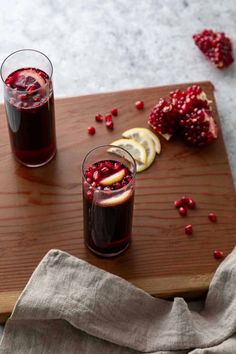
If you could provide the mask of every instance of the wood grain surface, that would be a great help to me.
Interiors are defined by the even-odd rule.
[[[236,244],[236,215],[235,192],[221,132],[219,139],[209,147],[199,150],[187,147],[179,139],[174,139],[169,142],[162,141],[162,152],[150,169],[137,176],[132,244],[125,253],[113,259],[103,259],[94,255],[84,246],[83,235],[81,185],[81,163],[86,153],[93,147],[113,141],[121,136],[122,131],[135,126],[146,127],[147,116],[151,108],[161,96],[167,95],[169,91],[179,87],[186,88],[189,84],[177,85],[61,99],[56,100],[56,113],[58,152],[56,158],[45,167],[33,169],[25,168],[14,161],[10,149],[4,107],[0,107],[0,233],[0,315],[2,320],[12,311],[14,303],[41,259],[51,248],[64,250],[97,266],[124,278],[153,295],[167,297],[184,294],[189,296],[207,291],[213,273],[220,263],[212,257],[214,249],[221,249],[227,255]],[[197,209],[188,211],[188,217],[182,218],[173,206],[173,201],[183,195],[193,196],[197,203]],[[104,124],[95,123],[94,116],[97,111],[104,114],[109,112],[114,105],[119,108],[119,116],[114,118],[115,131],[108,131]],[[201,85],[213,102],[214,114],[217,115],[212,83],[202,81]],[[134,102],[139,99],[145,102],[145,111],[137,111],[134,106]],[[208,221],[207,215],[210,211],[216,212],[219,221],[214,224]],[[190,236],[185,235],[184,228],[189,222],[193,225],[194,233]],[[89,136],[86,128],[90,125],[96,126],[97,131],[94,136]]]

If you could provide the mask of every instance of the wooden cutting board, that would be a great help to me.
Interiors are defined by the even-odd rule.
[[[122,277],[151,294],[163,297],[169,297],[182,294],[191,296],[205,292],[219,263],[212,255],[215,249],[221,249],[227,255],[236,244],[236,213],[235,194],[229,165],[221,132],[218,141],[201,151],[185,146],[180,140],[162,141],[162,152],[150,169],[137,176],[132,245],[125,253],[113,259],[104,259],[96,257],[83,244],[83,223],[81,191],[81,163],[86,153],[95,146],[111,142],[121,136],[122,131],[134,127],[147,127],[146,121],[149,111],[158,99],[177,87],[185,88],[191,84],[177,85],[61,99],[56,100],[56,110],[58,153],[55,159],[45,167],[34,169],[25,168],[14,161],[10,152],[4,107],[0,106],[0,196],[0,313],[2,320],[12,311],[14,303],[37,265],[47,251],[53,248],[61,249],[81,258],[99,267]],[[197,209],[189,211],[187,218],[180,217],[172,202],[183,195],[192,196],[197,201]],[[110,111],[113,106],[119,107],[119,116],[114,119],[115,130],[111,132],[107,130],[104,124],[94,123],[95,112],[104,114]],[[218,116],[213,95],[213,85],[209,82],[200,82],[202,87],[213,102],[214,115]],[[145,111],[137,111],[133,103],[139,99],[145,101]],[[218,219],[217,224],[209,223],[207,216],[210,211],[216,212]],[[185,235],[184,228],[190,222],[195,230],[192,236]],[[90,125],[96,126],[97,131],[94,136],[89,136],[86,128]]]

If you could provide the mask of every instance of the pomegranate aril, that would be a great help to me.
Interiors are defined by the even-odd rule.
[[[117,163],[114,163],[113,169],[116,173],[117,172],[121,169],[121,164],[116,162]]]
[[[13,105],[16,103],[16,99],[12,97],[9,99],[9,103]]]
[[[108,176],[110,172],[109,168],[108,168],[105,166],[100,169],[102,170],[100,170],[103,177]]]
[[[96,131],[94,127],[92,126],[87,128],[88,134],[93,135],[94,135]]]
[[[88,177],[86,180],[90,185],[92,183],[92,179]]]
[[[186,226],[185,229],[185,233],[189,235],[192,234],[193,230],[193,228],[191,224],[190,224]]]
[[[113,109],[112,107],[111,113],[113,116],[117,116],[118,114],[118,110],[115,106]]]
[[[181,208],[179,207],[183,206],[182,200],[177,200],[174,202],[174,206],[177,208]]]
[[[186,205],[188,205],[189,201],[189,198],[185,196],[184,195],[181,199],[182,203]]]
[[[135,102],[135,107],[139,110],[143,110],[144,108],[144,102],[139,100]]]
[[[106,121],[106,125],[107,129],[112,130],[113,130],[114,126],[112,121]]]
[[[189,200],[187,204],[189,208],[194,209],[195,209],[196,205],[195,201],[193,199],[189,199]]]
[[[18,96],[19,100],[23,101],[27,99],[27,95],[25,94],[21,94],[19,95]]]
[[[219,250],[215,250],[213,254],[216,259],[220,259],[223,258],[224,254],[223,251]]]
[[[93,198],[93,190],[89,189],[87,192],[87,198],[91,201]]]
[[[186,216],[187,215],[187,211],[186,207],[180,207],[179,210],[179,214],[182,216]]]
[[[113,164],[109,161],[105,161],[104,165],[108,168],[111,169],[113,169]]]
[[[122,187],[121,183],[116,183],[115,185],[115,189],[120,189]]]
[[[93,174],[93,180],[97,182],[101,179],[101,176],[98,170],[96,170]]]
[[[33,101],[38,102],[41,100],[41,96],[38,94],[33,96]]]
[[[216,214],[213,212],[212,212],[208,214],[208,217],[211,222],[216,222],[217,220]]]
[[[111,122],[112,120],[112,116],[113,115],[109,114],[105,116],[105,121],[107,122]]]
[[[98,112],[95,116],[95,120],[98,122],[102,122],[103,120],[103,116],[100,114]]]

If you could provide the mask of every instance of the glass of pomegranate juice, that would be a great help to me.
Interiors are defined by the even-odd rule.
[[[105,257],[110,257],[115,256],[123,252],[129,245],[131,240],[133,208],[134,200],[134,187],[136,167],[134,159],[125,149],[108,145],[104,145],[91,150],[86,156],[83,162],[82,170],[84,225],[84,232],[85,242],[88,248],[96,254]]]
[[[51,62],[46,55],[38,51],[29,49],[15,51],[5,59],[1,67],[1,76],[4,83],[4,96],[8,127],[12,151],[16,159],[25,166],[32,167],[36,167],[44,165],[52,159],[56,152],[55,118],[54,111],[54,102],[52,80],[53,67]]]

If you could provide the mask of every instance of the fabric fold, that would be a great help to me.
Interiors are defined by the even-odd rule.
[[[86,262],[59,250],[50,250],[36,269],[18,301],[11,316],[6,325],[0,348],[0,353],[31,353],[35,354],[48,353],[85,353],[106,354],[117,353],[132,354],[136,353],[171,354],[181,353],[204,354],[208,353],[231,354],[236,354],[235,336],[236,330],[236,248],[219,267],[212,281],[203,310],[199,311],[191,311],[183,298],[175,298],[173,302],[155,298],[135,287],[123,279],[95,267]]]

